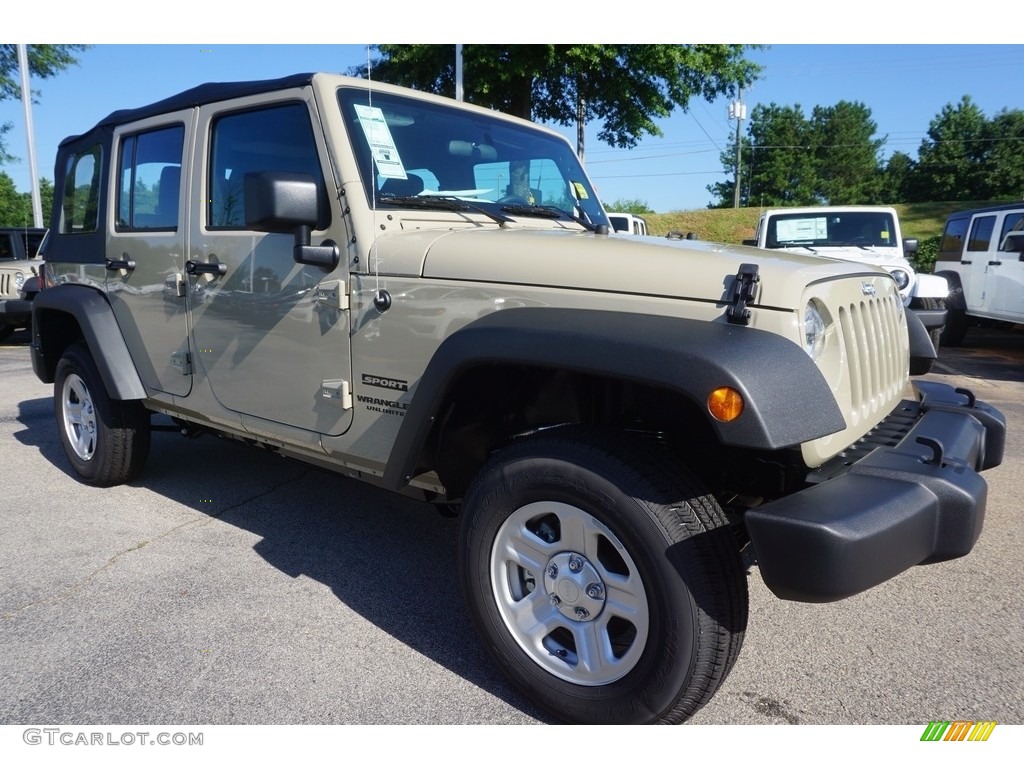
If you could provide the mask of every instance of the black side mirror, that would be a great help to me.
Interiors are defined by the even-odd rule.
[[[1004,252],[1017,253],[1019,260],[1024,260],[1024,232],[1020,233],[1011,233],[1007,235],[1000,250]]]
[[[917,253],[919,245],[917,238],[905,238],[903,241],[903,250],[905,256],[910,256]]]
[[[313,265],[332,270],[339,264],[340,250],[333,241],[327,241],[321,246],[310,246],[310,232],[318,224],[320,210],[318,186],[313,177],[307,174],[276,171],[246,173],[243,184],[246,226],[257,231],[277,233],[294,233],[295,241],[293,256],[297,263]]]

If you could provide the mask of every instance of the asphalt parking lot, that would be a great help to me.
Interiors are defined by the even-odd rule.
[[[455,579],[455,523],[423,505],[238,444],[157,432],[146,473],[131,486],[96,490],[73,480],[57,439],[49,388],[32,375],[25,333],[0,345],[0,464],[2,471],[0,561],[0,725],[39,723],[122,724],[522,724],[547,721],[509,688],[487,660],[470,626]],[[1005,463],[990,472],[986,527],[974,552],[961,560],[914,569],[871,591],[837,603],[814,605],[780,602],[765,589],[755,566],[750,572],[751,610],[745,645],[735,669],[717,696],[691,722],[699,724],[920,724],[939,719],[1024,724],[1024,613],[1019,602],[1024,589],[1024,526],[1019,498],[1024,462],[1024,332],[972,331],[964,348],[944,350],[932,378],[967,387],[1005,413],[1010,427]]]

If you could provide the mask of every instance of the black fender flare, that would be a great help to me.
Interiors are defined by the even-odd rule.
[[[949,285],[949,292],[945,300],[944,299],[947,309],[957,310],[966,312],[967,307],[960,274],[954,271],[936,271],[934,274],[946,278]]]
[[[537,307],[508,309],[486,315],[450,335],[438,348],[418,382],[385,468],[383,484],[398,490],[411,479],[416,463],[450,388],[465,372],[477,366],[497,364],[524,365],[576,371],[653,385],[683,394],[706,412],[706,398],[715,387],[731,386],[742,394],[746,408],[737,420],[727,423],[707,417],[722,444],[743,448],[773,450],[793,446],[845,429],[846,422],[824,377],[804,350],[792,341],[769,332],[735,324],[613,311]]]
[[[928,373],[938,356],[929,332],[915,312],[908,309],[905,313],[908,333],[909,351],[909,366],[911,375],[922,375]]]
[[[56,315],[69,315],[73,317],[92,356],[110,397],[119,400],[138,400],[148,397],[111,307],[102,291],[83,285],[61,284],[42,291],[34,297],[32,309],[32,346],[33,368],[37,376],[45,383],[53,383],[57,362],[68,344],[76,340],[63,333],[53,331],[59,322]]]

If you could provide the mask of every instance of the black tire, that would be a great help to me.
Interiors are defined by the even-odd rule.
[[[16,329],[15,327],[4,323],[0,323],[0,342],[6,341],[14,332]]]
[[[963,342],[970,324],[965,311],[951,308],[948,311],[946,324],[942,332],[941,339],[942,344],[952,347],[960,346]]]
[[[718,504],[686,470],[661,450],[640,442],[604,442],[582,432],[556,430],[525,439],[500,452],[486,465],[466,495],[463,505],[458,563],[461,583],[473,621],[494,661],[526,697],[561,720],[578,723],[681,723],[706,703],[722,684],[738,656],[747,622],[748,604],[747,584],[736,538]]]
[[[138,475],[148,456],[150,441],[149,415],[139,402],[111,400],[86,345],[80,342],[68,347],[56,365],[54,385],[54,402],[58,431],[66,454],[76,474],[86,483],[103,488],[125,483]]]

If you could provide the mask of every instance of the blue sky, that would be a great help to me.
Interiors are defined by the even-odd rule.
[[[1024,70],[1024,45],[994,43],[959,44],[891,41],[876,34],[861,34],[865,42],[843,43],[815,34],[824,44],[802,43],[815,18],[789,15],[787,25],[797,18],[811,20],[799,27],[778,26],[741,41],[769,45],[749,55],[765,67],[761,79],[743,94],[748,111],[758,104],[800,105],[808,117],[814,106],[831,106],[842,100],[864,102],[878,127],[876,138],[886,138],[884,155],[899,150],[914,157],[930,123],[945,106],[968,94],[989,118],[1003,109],[1024,109],[1018,90],[1010,86]],[[50,80],[31,83],[41,96],[33,108],[38,175],[51,179],[57,145],[66,135],[82,132],[110,112],[155,101],[202,82],[267,78],[305,71],[343,72],[366,61],[366,43],[384,34],[383,42],[440,42],[457,38],[458,28],[418,29],[407,20],[406,24],[368,29],[344,27],[344,43],[323,40],[333,34],[329,28],[313,32],[316,44],[278,44],[265,28],[228,27],[233,33],[217,35],[226,42],[173,41],[174,32],[134,44],[123,43],[124,30],[64,30],[57,40],[90,42],[95,46],[81,54],[79,65]],[[614,149],[597,141],[597,125],[588,127],[585,155],[587,168],[605,202],[640,199],[659,212],[703,208],[713,199],[706,186],[725,179],[720,153],[735,146],[735,122],[727,119],[728,98],[714,102],[692,101],[689,109],[659,123],[664,136],[647,138],[631,150]],[[0,123],[14,124],[7,136],[8,150],[21,159],[0,166],[23,192],[28,190],[30,178],[23,109],[19,101],[0,102]],[[502,27],[509,37],[481,40],[479,28],[466,30],[462,40],[533,42],[536,31]],[[680,32],[694,41],[720,41],[720,34],[708,39],[708,29],[697,24]],[[565,41],[596,41],[592,28],[580,27],[580,36]],[[874,0],[867,0],[858,19],[869,18]],[[575,127],[561,129],[575,143]],[[792,3],[813,13],[814,4]],[[294,37],[292,21],[281,22]],[[206,28],[219,29],[216,16]],[[551,22],[565,18],[556,10]],[[930,36],[941,41],[948,31]],[[857,28],[847,30],[857,39]]]

